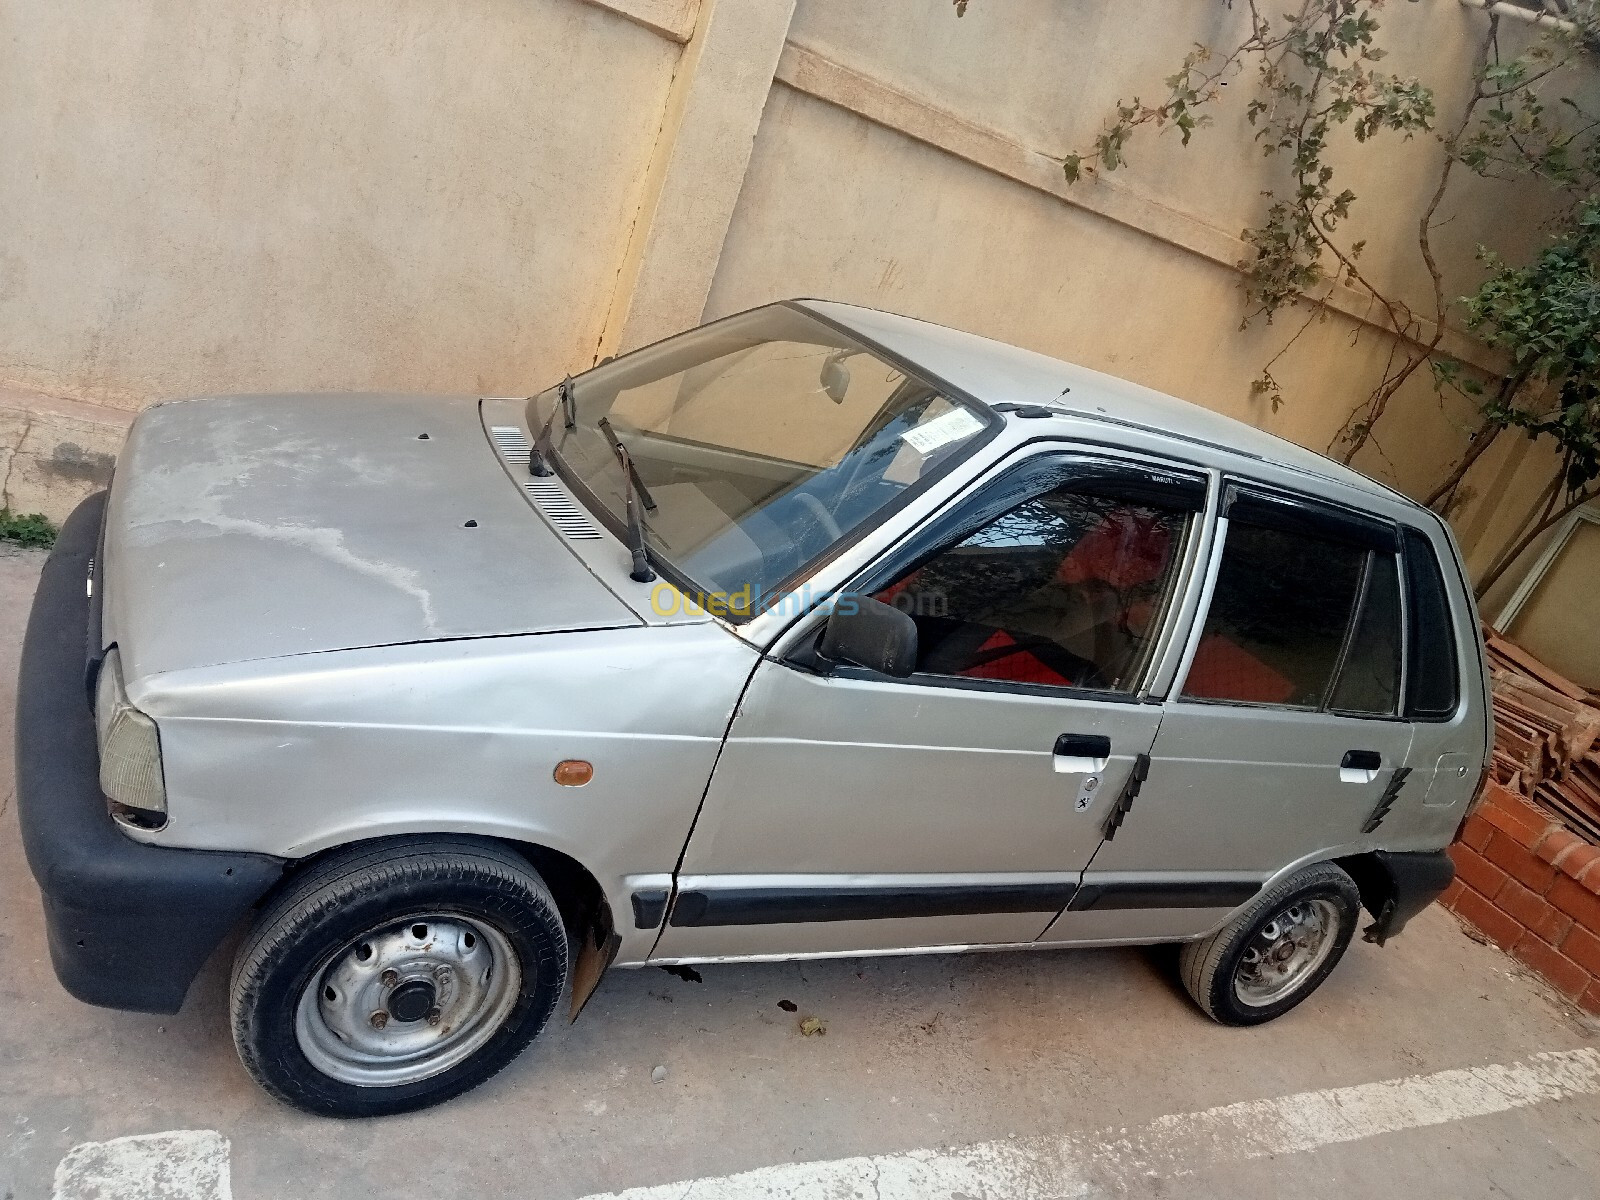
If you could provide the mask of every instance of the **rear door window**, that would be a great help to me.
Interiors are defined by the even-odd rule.
[[[1401,623],[1399,585],[1393,528],[1286,500],[1246,496],[1232,508],[1213,596],[1181,694],[1186,699],[1384,716],[1395,713],[1400,685]]]
[[[1398,569],[1395,555],[1373,551],[1369,560],[1362,604],[1330,704],[1334,711],[1370,715],[1393,715],[1396,711],[1400,688],[1401,636],[1401,613]]]

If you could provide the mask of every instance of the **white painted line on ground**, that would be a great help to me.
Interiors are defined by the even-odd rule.
[[[213,1130],[182,1130],[118,1138],[103,1142],[88,1142],[75,1145],[56,1167],[52,1200],[231,1200],[229,1141]]]
[[[1145,1178],[1187,1174],[1210,1165],[1305,1151],[1394,1132],[1437,1125],[1576,1096],[1600,1094],[1600,1048],[1533,1055],[1523,1062],[1456,1070],[1228,1105],[1194,1113],[1166,1116],[1144,1125],[1050,1138],[997,1141],[941,1151],[930,1150],[763,1168],[739,1174],[588,1196],[590,1200],[822,1200],[865,1195],[884,1200],[919,1200],[957,1195],[998,1200],[1062,1200]]]

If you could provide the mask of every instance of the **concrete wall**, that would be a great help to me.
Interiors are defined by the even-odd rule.
[[[0,149],[13,169],[0,175],[0,398],[0,488],[12,503],[60,514],[116,449],[128,414],[162,395],[266,389],[531,390],[607,354],[772,298],[806,293],[878,305],[989,334],[1136,379],[1322,449],[1380,376],[1393,347],[1358,294],[1341,288],[1274,370],[1289,400],[1276,414],[1248,386],[1303,318],[1240,332],[1240,229],[1256,221],[1279,166],[1253,150],[1243,116],[1249,77],[1188,150],[1168,136],[1136,146],[1130,170],[1068,188],[1056,160],[1090,140],[1117,97],[1153,94],[1193,43],[1237,40],[1246,13],[1215,0],[975,0],[961,20],[940,0],[471,0],[458,3],[232,0],[200,10],[169,0],[84,0],[71,6],[0,0]],[[1385,287],[1427,301],[1413,230],[1441,154],[1435,142],[1385,140],[1348,160],[1369,267]],[[1401,394],[1361,467],[1414,492],[1425,491],[1460,446],[1471,410],[1439,401],[1421,379]],[[1440,89],[1443,120],[1459,107],[1485,17],[1448,0],[1387,7],[1393,70],[1420,71]],[[1452,295],[1473,285],[1472,246],[1490,231],[1536,240],[1538,209],[1515,189],[1476,183],[1456,191],[1439,244]],[[1495,500],[1465,505],[1457,523],[1480,569],[1544,483],[1542,457],[1507,444],[1483,464]],[[1447,346],[1484,364],[1483,352],[1453,333]]]

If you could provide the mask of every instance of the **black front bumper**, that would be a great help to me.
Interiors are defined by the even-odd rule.
[[[106,498],[103,492],[84,501],[69,518],[45,567],[32,608],[22,653],[16,712],[16,797],[27,859],[43,894],[51,959],[58,978],[71,994],[90,1004],[142,1011],[176,1013],[195,975],[222,939],[283,874],[283,861],[266,856],[157,847],[132,840],[113,822],[98,784],[98,753],[94,723],[85,683],[87,625],[91,617],[85,582],[96,545]]]

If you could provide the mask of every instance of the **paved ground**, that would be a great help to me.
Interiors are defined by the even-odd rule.
[[[0,551],[0,896],[0,1198],[220,1200],[229,1169],[233,1198],[507,1197],[569,1200],[641,1187],[645,1200],[750,1196],[1028,1199],[1072,1195],[1223,1197],[1588,1197],[1600,1194],[1600,1060],[1600,1033],[1435,908],[1386,950],[1357,944],[1327,986],[1288,1018],[1254,1031],[1227,1030],[1203,1019],[1175,987],[1168,955],[1137,951],[1067,952],[708,968],[699,984],[654,970],[612,973],[578,1025],[553,1027],[520,1061],[483,1089],[433,1113],[362,1123],[313,1120],[279,1107],[255,1089],[235,1060],[225,1027],[224,956],[210,966],[179,1016],[162,1018],[91,1009],[58,988],[46,960],[41,916],[10,808],[10,733],[17,642],[41,556]],[[826,1023],[825,1036],[801,1037],[798,1020],[814,1014]],[[146,1142],[84,1145],[168,1131],[202,1131]],[[786,1174],[762,1169],[817,1163]]]

